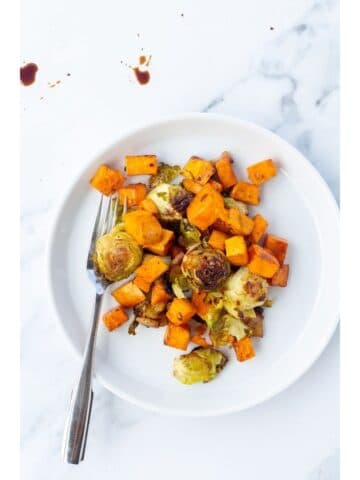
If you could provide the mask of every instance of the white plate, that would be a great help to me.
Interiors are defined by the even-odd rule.
[[[79,355],[83,350],[92,309],[94,290],[86,275],[85,264],[90,235],[99,198],[98,193],[89,187],[89,181],[99,164],[104,163],[119,167],[125,154],[156,153],[161,160],[182,165],[193,153],[212,160],[224,150],[229,150],[233,155],[239,177],[245,178],[244,167],[265,158],[273,158],[279,167],[279,175],[262,186],[262,200],[258,209],[269,221],[269,231],[289,239],[288,261],[291,266],[288,288],[272,289],[274,307],[265,311],[265,337],[255,341],[256,359],[243,363],[238,363],[230,350],[228,365],[213,382],[186,387],[172,377],[172,360],[182,352],[163,346],[163,330],[139,327],[136,337],[127,335],[127,325],[110,334],[100,324],[96,356],[96,376],[103,385],[120,397],[143,407],[160,412],[196,416],[217,415],[241,410],[259,403],[283,390],[301,376],[317,358],[328,342],[338,322],[338,211],[337,206],[326,184],[314,168],[298,151],[274,134],[255,125],[232,118],[208,114],[187,114],[152,124],[123,136],[117,144],[102,155],[91,161],[76,180],[65,197],[56,219],[49,247],[49,273],[51,293],[56,312],[67,338]],[[112,307],[112,298],[108,296],[103,309]]]

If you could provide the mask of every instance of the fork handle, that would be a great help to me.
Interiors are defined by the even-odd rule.
[[[84,459],[87,435],[91,412],[93,396],[91,384],[92,380],[94,350],[102,298],[103,293],[97,293],[96,296],[92,323],[84,353],[83,362],[79,380],[72,393],[69,412],[66,423],[63,442],[63,458],[66,463],[74,464],[78,464]]]

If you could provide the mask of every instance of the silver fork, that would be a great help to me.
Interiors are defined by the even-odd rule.
[[[72,392],[69,414],[66,423],[63,442],[63,458],[66,463],[77,464],[81,462],[84,458],[88,428],[89,424],[93,397],[92,385],[93,362],[95,345],[101,306],[103,295],[111,282],[107,280],[98,272],[94,260],[94,256],[96,241],[99,237],[109,232],[115,225],[118,213],[118,195],[114,203],[112,197],[108,197],[105,201],[102,195],[100,202],[93,229],[87,261],[87,272],[90,279],[95,286],[96,292],[95,302],[92,322],[85,348],[83,358],[83,364],[78,382]],[[125,200],[124,211],[126,211],[126,202]]]

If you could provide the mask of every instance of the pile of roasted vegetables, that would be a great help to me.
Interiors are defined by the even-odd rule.
[[[129,320],[127,309],[133,309],[133,318],[128,328],[129,334],[134,335],[138,325],[155,328],[164,327],[164,345],[186,351],[191,343],[198,347],[174,360],[173,375],[184,384],[211,381],[227,363],[227,356],[218,348],[229,347],[234,349],[237,359],[241,362],[251,359],[255,354],[252,338],[263,337],[263,307],[270,307],[272,303],[268,296],[269,286],[286,287],[290,266],[284,263],[288,245],[285,239],[266,232],[269,223],[260,214],[250,215],[249,206],[259,205],[261,184],[278,174],[272,159],[261,161],[247,168],[248,181],[238,180],[233,169],[233,160],[228,152],[224,152],[216,161],[210,161],[194,156],[190,158],[183,168],[158,162],[157,155],[125,156],[125,176],[150,175],[149,184],[128,182],[121,172],[102,164],[91,181],[91,185],[105,195],[119,195],[120,205],[127,204],[126,212],[120,212],[117,224],[111,232],[99,238],[96,245],[95,260],[100,273],[112,282],[123,280],[135,272],[135,278],[111,293],[120,306],[106,313],[102,319],[110,332]],[[178,177],[182,177],[181,183],[173,183]]]

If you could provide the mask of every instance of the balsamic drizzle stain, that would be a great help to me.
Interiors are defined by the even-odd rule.
[[[150,80],[150,72],[147,70],[140,70],[140,68],[139,67],[135,67],[134,66],[133,71],[139,84],[142,85],[146,85]]]
[[[34,63],[29,63],[24,66],[20,68],[20,79],[21,83],[25,86],[29,86],[33,84],[34,83],[36,78],[36,74],[38,70],[38,66]]]

